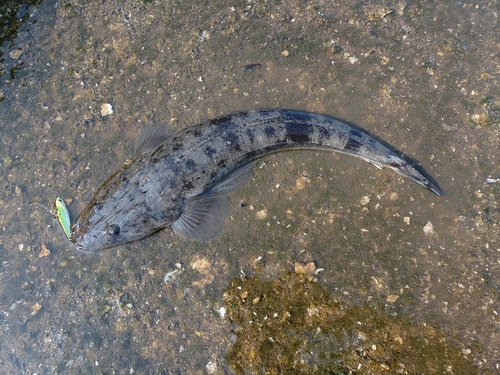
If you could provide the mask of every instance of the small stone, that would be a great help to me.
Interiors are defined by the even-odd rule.
[[[294,267],[294,269],[295,273],[300,274],[304,274],[308,276],[316,275],[315,274],[317,268],[314,262],[310,262],[306,264],[298,263],[300,262],[295,262]]]
[[[386,299],[388,301],[386,302],[394,303],[399,297],[399,295],[394,295],[390,294],[392,295],[388,295]]]
[[[358,58],[354,57],[355,56],[350,56],[348,59],[351,64],[354,64],[358,62]]]
[[[18,48],[10,52],[9,56],[13,59],[17,59],[22,55],[23,51],[22,49]]]
[[[482,80],[486,80],[485,81],[490,79],[491,78],[493,77],[489,74],[484,72],[484,74],[483,72],[480,76]]]
[[[182,271],[180,269],[176,269],[174,270],[169,272],[165,274],[164,278],[164,282],[167,283],[172,283]]]
[[[390,201],[394,201],[398,199],[398,194],[397,192],[393,192],[389,194],[389,199]]]
[[[389,14],[393,13],[394,9],[387,7],[383,7],[381,8],[373,8],[366,12],[365,15],[366,19],[369,21],[377,22],[382,20],[383,19]]]
[[[106,116],[113,114],[113,109],[111,104],[107,103],[101,105],[101,114],[103,117]]]
[[[38,256],[40,258],[46,257],[46,256],[50,255],[51,252],[50,251],[46,246],[46,245],[42,243],[41,248],[41,250]]]
[[[206,365],[207,372],[210,374],[213,374],[217,372],[217,366],[216,362],[209,361]]]
[[[212,265],[212,263],[209,259],[205,258],[200,258],[195,261],[192,265],[192,269],[196,270],[201,273],[205,275],[209,273]]]
[[[433,224],[429,221],[428,221],[426,225],[423,227],[423,231],[425,235],[430,236],[436,236],[437,234],[434,230]]]
[[[215,277],[215,274],[211,273],[204,275],[203,277],[196,281],[194,281],[192,282],[192,286],[197,287],[203,287],[210,284],[214,281]]]
[[[282,54],[284,57],[288,57],[289,55],[289,51],[288,50],[284,50],[282,53]]]
[[[221,319],[224,319],[226,314],[226,308],[224,307],[220,307],[219,311],[218,309],[218,314]]]
[[[474,114],[471,116],[471,120],[476,123],[484,123],[488,118],[489,117],[485,114],[483,113],[481,114]]]
[[[365,206],[366,205],[369,203],[371,198],[368,196],[363,196],[360,201],[361,205]]]
[[[410,217],[405,216],[403,219],[405,224],[410,225]]]
[[[266,209],[265,209],[258,211],[255,215],[256,219],[261,220],[265,219],[266,217],[267,219],[268,214]]]
[[[296,179],[296,188],[297,190],[301,190],[305,188],[307,182],[310,180],[305,177],[298,177],[300,178]]]

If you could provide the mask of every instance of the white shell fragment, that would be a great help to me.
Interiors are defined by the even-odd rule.
[[[19,59],[23,52],[23,50],[19,48],[18,48],[14,50],[12,50],[9,54],[9,56],[13,59]]]
[[[426,225],[423,227],[423,231],[425,235],[430,236],[435,236],[436,234],[435,230],[434,232],[434,227],[432,223],[429,220]]]
[[[113,108],[111,104],[107,103],[101,105],[101,114],[103,117],[106,116],[113,114]]]

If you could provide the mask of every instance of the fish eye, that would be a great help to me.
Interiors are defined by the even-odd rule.
[[[116,236],[117,235],[120,233],[120,226],[116,224],[112,224],[106,229],[106,233],[110,235]]]

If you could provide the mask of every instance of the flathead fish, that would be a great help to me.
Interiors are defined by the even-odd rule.
[[[200,241],[208,241],[220,233],[229,214],[229,194],[247,182],[250,177],[255,160],[268,154],[291,149],[318,149],[342,153],[368,161],[379,167],[387,167],[421,185],[438,195],[443,195],[442,191],[411,164],[392,150],[363,131],[332,117],[302,111],[283,109],[259,109],[236,112],[210,120],[188,128],[175,135],[170,135],[158,128],[149,128],[142,132],[138,139],[135,157],[106,180],[77,218],[72,229],[71,239],[78,249],[90,252],[141,239],[159,230],[170,226],[173,230],[184,237]]]

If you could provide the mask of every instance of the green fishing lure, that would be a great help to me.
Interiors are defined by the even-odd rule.
[[[67,207],[63,199],[58,196],[54,204],[55,215],[61,226],[68,240],[71,240],[72,235],[71,230],[71,226],[69,214]]]

